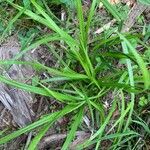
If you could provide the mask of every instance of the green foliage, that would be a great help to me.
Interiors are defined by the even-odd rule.
[[[11,64],[31,66],[37,71],[45,72],[50,76],[43,80],[37,77],[33,78],[33,84],[31,85],[12,80],[0,75],[0,81],[11,86],[30,92],[55,99],[58,103],[63,104],[62,109],[53,113],[49,114],[35,122],[10,134],[4,136],[0,138],[0,144],[3,144],[23,134],[33,130],[39,129],[38,133],[32,140],[29,146],[29,149],[36,149],[38,143],[54,122],[68,114],[72,117],[71,122],[70,130],[66,139],[61,149],[65,150],[69,148],[70,144],[74,139],[77,130],[83,125],[82,121],[85,114],[90,118],[90,130],[92,133],[89,139],[88,139],[76,147],[82,149],[92,145],[98,150],[103,140],[112,139],[113,149],[122,148],[132,139],[136,137],[140,137],[140,135],[130,127],[135,105],[135,96],[137,93],[142,91],[147,92],[150,87],[150,76],[145,57],[137,51],[136,46],[142,43],[140,40],[139,35],[122,34],[113,30],[107,32],[107,35],[103,34],[95,38],[91,33],[91,27],[96,10],[97,6],[97,0],[93,0],[90,8],[85,17],[82,5],[82,1],[78,0],[74,1],[76,9],[78,22],[76,30],[78,31],[75,35],[69,34],[70,32],[61,26],[54,20],[55,16],[54,14],[49,15],[50,12],[47,4],[44,0],[39,3],[34,0],[24,2],[23,6],[13,3],[9,0],[7,0],[8,4],[14,7],[19,12],[12,20],[4,32],[3,37],[13,25],[14,22],[23,14],[37,23],[51,30],[51,33],[44,36],[34,41],[32,36],[36,31],[35,29],[31,29],[24,35],[20,33],[19,37],[22,47],[20,53],[15,56],[12,60],[0,60],[0,65],[13,65]],[[48,47],[50,52],[55,56],[59,63],[58,67],[52,67],[44,65],[36,61],[29,62],[19,61],[22,56],[30,50],[36,48],[41,45],[44,45]],[[116,8],[109,4],[107,0],[101,0],[104,5],[111,14],[118,22],[120,27],[123,20],[124,20]],[[103,101],[109,94],[111,98],[110,107],[108,108],[104,108]],[[118,66],[113,64],[115,58],[115,64],[120,59],[124,59],[126,66],[118,68]],[[52,1],[58,4],[63,3],[72,7],[73,1],[67,1]],[[133,122],[139,124],[149,132],[147,125],[141,121],[135,121]],[[59,46],[55,49],[51,46],[56,42]],[[34,9],[27,8],[27,6],[31,6],[30,1]],[[116,110],[119,116],[115,119]],[[131,98],[126,100],[127,95]],[[75,114],[73,118],[70,113]],[[58,55],[61,52],[63,56]],[[128,149],[128,145],[124,148]],[[139,101],[146,101],[142,99]]]
[[[4,27],[1,21],[0,24],[0,32],[2,33],[4,31]]]
[[[52,0],[51,3],[58,4],[65,4],[65,5],[70,7],[73,8],[74,6],[74,0]]]
[[[30,28],[28,31],[24,30],[26,31],[22,30],[22,31],[18,33],[18,38],[21,46],[21,50],[25,49],[25,47],[27,47],[29,42],[30,44],[35,36],[36,35],[39,33],[38,29],[34,28]]]
[[[28,9],[31,9],[31,4],[30,0],[23,0],[23,2],[24,6]]]
[[[143,96],[144,97],[140,97],[139,101],[139,105],[142,107],[146,106],[148,103],[148,99],[147,99]]]
[[[138,0],[141,4],[148,5],[150,5],[150,1],[148,0]]]
[[[117,21],[121,21],[121,17],[118,11],[115,7],[116,6],[112,6],[107,0],[101,0],[104,5],[108,10],[114,17]]]

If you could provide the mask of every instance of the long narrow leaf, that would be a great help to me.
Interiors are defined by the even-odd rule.
[[[113,105],[105,121],[102,126],[101,126],[99,130],[97,130],[95,134],[91,136],[89,140],[84,143],[83,145],[87,145],[93,140],[97,137],[99,137],[99,139],[100,139],[104,131],[104,130],[108,123],[111,118],[112,115],[116,108],[116,100],[115,102],[114,100]]]
[[[50,28],[54,30],[56,32],[62,37],[63,37],[64,41],[66,41],[71,48],[73,45],[77,45],[77,42],[68,34],[58,27],[58,25],[52,20],[48,14],[46,14],[42,7],[35,2],[35,0],[31,0],[31,1],[33,4],[42,15],[44,16],[48,23]]]
[[[34,129],[47,123],[53,122],[55,120],[69,113],[75,110],[83,105],[83,103],[78,104],[70,105],[69,105],[64,108],[63,109],[63,110],[56,112],[52,114],[50,114],[33,123],[25,127],[18,130],[19,131],[14,131],[14,132],[5,136],[1,138],[0,139],[0,145],[5,143],[21,135]]]
[[[131,44],[122,34],[118,33],[120,37],[125,43],[129,49],[129,50],[134,56],[140,68],[143,75],[144,82],[145,84],[145,88],[148,89],[150,85],[150,77],[149,72],[147,68],[145,63],[142,58],[137,51]]]
[[[8,84],[12,86],[14,86],[20,89],[28,91],[28,92],[32,92],[36,94],[40,94],[40,95],[53,97],[62,102],[73,102],[77,100],[80,100],[80,97],[75,97],[71,95],[67,94],[68,95],[64,94],[50,90],[51,89],[46,90],[45,88],[41,88],[30,85],[29,85],[22,83],[12,80],[6,78],[0,75],[0,82],[2,82]]]
[[[52,124],[53,123],[49,123],[45,125],[40,129],[39,133],[34,137],[34,138],[31,142],[28,148],[28,150],[32,150],[36,149],[37,146],[41,139],[46,133]]]
[[[85,44],[85,24],[83,15],[82,4],[81,0],[76,0],[75,2],[76,4],[77,14],[79,22],[79,25],[81,37],[82,42]]]
[[[88,17],[87,23],[86,26],[86,36],[88,39],[88,34],[90,26],[92,19],[93,16],[95,12],[95,8],[97,3],[97,0],[93,0],[90,10]]]
[[[71,130],[70,131],[68,135],[67,134],[67,138],[64,144],[63,143],[63,147],[60,149],[65,150],[67,150],[68,149],[71,142],[75,136],[75,134],[79,125],[81,122],[83,114],[83,108],[80,108],[80,109],[75,118],[75,120],[72,124]]]
[[[114,16],[117,21],[121,21],[121,18],[118,11],[115,9],[115,7],[111,5],[108,1],[109,0],[101,0],[101,1],[109,12]]]
[[[0,41],[1,43],[3,39],[7,33],[12,27],[13,25],[17,20],[24,12],[26,9],[25,7],[24,9],[23,9],[17,13],[15,17],[14,17],[10,20],[8,26],[7,24],[7,28],[3,31],[1,38],[0,36]]]
[[[32,66],[34,69],[39,70],[44,70],[48,71],[51,75],[54,75],[63,77],[67,77],[69,81],[70,80],[77,80],[84,79],[88,79],[88,77],[86,75],[77,73],[71,70],[67,71],[59,71],[59,70],[48,67],[38,62],[21,61],[7,60],[0,60],[0,64],[7,65],[20,64]]]

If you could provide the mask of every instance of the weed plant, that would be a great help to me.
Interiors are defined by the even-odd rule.
[[[9,23],[8,27],[3,33],[3,39],[6,32],[19,17],[24,14],[34,21],[50,29],[52,32],[34,41],[28,46],[24,46],[18,55],[15,56],[12,60],[0,61],[0,65],[5,65],[20,64],[32,66],[36,71],[45,71],[51,76],[45,80],[36,81],[37,85],[30,85],[12,80],[0,75],[0,81],[2,82],[23,90],[44,96],[50,97],[63,104],[64,107],[60,110],[42,117],[37,121],[25,127],[6,135],[5,133],[1,132],[0,144],[4,144],[12,140],[21,135],[29,132],[38,129],[38,133],[32,140],[28,148],[30,150],[36,149],[37,145],[48,130],[58,119],[64,117],[65,115],[72,114],[70,130],[62,146],[62,150],[69,149],[69,145],[74,139],[77,131],[84,123],[83,118],[86,112],[90,113],[89,117],[91,129],[91,136],[84,142],[78,145],[76,149],[85,149],[92,145],[94,149],[99,150],[103,141],[107,140],[111,142],[109,149],[136,149],[139,144],[139,139],[143,139],[150,134],[150,130],[147,121],[142,120],[140,116],[135,109],[140,94],[144,96],[147,102],[147,106],[149,103],[148,92],[150,88],[150,73],[148,69],[149,61],[147,55],[150,49],[143,41],[144,35],[140,34],[121,33],[120,30],[124,19],[114,6],[110,5],[106,0],[101,0],[101,1],[107,10],[117,21],[117,31],[114,31],[106,37],[101,35],[91,39],[91,23],[94,22],[94,16],[98,6],[97,0],[93,0],[86,17],[84,15],[81,0],[74,1],[76,11],[78,27],[74,27],[75,31],[79,31],[77,36],[70,35],[68,31],[57,25],[60,20],[50,11],[49,14],[43,4],[43,0],[40,3],[34,0],[28,1],[32,3],[25,5],[19,5],[10,0],[6,0],[8,4],[15,8],[18,12],[14,18]],[[59,62],[59,67],[57,68],[46,66],[34,60],[31,62],[25,62],[20,60],[21,57],[30,50],[34,49],[41,45],[46,45],[50,47],[53,42],[56,42],[63,45],[65,58],[62,59],[55,50],[51,49],[51,51]],[[111,94],[110,106],[106,109],[104,106],[104,99]],[[144,54],[139,53],[136,48],[137,43],[144,47]],[[125,64],[122,68],[115,64],[122,60],[123,60]],[[138,126],[144,130],[143,134],[135,128],[134,127]],[[118,111],[117,117],[113,117],[116,111]],[[51,86],[55,84],[55,87]]]

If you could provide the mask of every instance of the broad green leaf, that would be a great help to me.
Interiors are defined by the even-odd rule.
[[[148,99],[143,96],[139,98],[139,102],[138,102],[141,107],[145,107],[148,103]]]

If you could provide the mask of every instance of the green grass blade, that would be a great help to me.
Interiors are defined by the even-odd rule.
[[[116,101],[114,101],[110,111],[106,119],[105,120],[105,121],[102,126],[101,126],[99,130],[97,130],[95,134],[90,137],[88,141],[87,141],[82,145],[87,145],[93,140],[97,137],[101,138],[101,137],[103,133],[105,128],[109,122],[114,111],[115,111],[116,107]]]
[[[37,145],[41,139],[45,134],[48,130],[54,121],[55,121],[59,118],[63,116],[61,112],[59,117],[59,114],[58,116],[55,120],[54,119],[52,123],[49,123],[45,125],[41,128],[39,132],[31,142],[29,146],[28,150],[32,150],[36,148],[37,146]],[[83,108],[81,108],[77,116],[76,115],[76,119],[75,122],[74,122],[70,132],[69,135],[68,135],[63,147],[61,148],[65,150],[65,148],[68,149],[66,148],[70,146],[69,145],[75,135],[75,133],[79,124],[80,124],[82,117],[83,112]]]
[[[13,59],[14,60],[16,60],[20,58],[29,51],[29,50],[34,49],[40,46],[41,45],[45,44],[49,42],[58,41],[62,39],[63,38],[61,38],[56,34],[51,34],[47,35],[43,37],[39,40],[38,40],[29,46],[23,49],[22,50],[22,51],[17,54]]]
[[[127,114],[130,110],[132,108],[132,104],[131,102],[127,108],[120,117],[109,130],[108,132],[109,134],[112,130],[113,129],[115,128],[120,121],[122,121]]]
[[[68,34],[58,27],[58,25],[52,20],[48,14],[46,14],[42,7],[35,2],[35,0],[31,0],[32,3],[40,13],[44,16],[48,23],[47,25],[53,30],[57,33],[62,37],[63,37],[64,41],[66,41],[67,44],[71,47],[75,46],[76,44],[77,46],[77,42]]]
[[[45,70],[52,75],[64,77],[68,78],[68,80],[77,80],[88,79],[88,77],[86,75],[77,73],[71,70],[67,71],[68,70],[64,71],[60,71],[56,69],[53,69],[42,64],[38,62],[32,62],[22,61],[6,60],[0,60],[0,64],[5,65],[11,65],[16,64],[20,65],[19,64],[32,66],[34,69],[39,70]]]
[[[25,7],[24,9],[23,9],[16,14],[16,16],[11,19],[8,24],[7,27],[3,32],[1,37],[0,38],[0,42],[2,42],[4,37],[6,36],[7,32],[11,29],[13,25],[17,20],[24,12],[26,9]]]
[[[106,52],[99,54],[105,57],[110,57],[114,58],[123,59],[121,58],[129,59],[135,63],[137,63],[133,57],[133,56],[130,55],[132,54],[127,54],[119,52]]]
[[[129,92],[133,92],[134,93],[139,92],[139,89],[136,89],[136,88],[126,84],[115,82],[116,81],[112,82],[112,81],[107,79],[107,81],[105,80],[104,79],[102,83],[102,80],[97,81],[99,82],[99,86],[105,87],[114,88],[122,89]]]
[[[140,68],[143,75],[144,82],[145,84],[145,88],[148,89],[150,85],[150,77],[149,72],[147,68],[145,63],[140,55],[140,53],[139,55],[137,51],[131,44],[122,34],[118,33],[120,37],[124,42],[129,49],[129,50],[134,56]]]
[[[62,150],[67,150],[68,149],[71,142],[74,138],[75,136],[75,134],[80,123],[81,123],[83,115],[83,108],[80,108],[80,109],[76,116],[75,115],[75,120],[72,124],[71,129],[68,135],[67,136],[66,140],[63,145],[61,149]]]
[[[121,100],[121,113],[120,111],[121,115],[122,116],[125,110],[125,99],[124,94],[122,90],[120,90]],[[117,132],[115,133],[120,133],[122,130],[125,120],[125,118],[123,118],[120,122],[118,126]],[[114,146],[115,144],[117,146],[121,140],[121,137],[120,139],[116,138],[118,139],[114,139]],[[114,150],[117,148],[118,147],[114,147]],[[118,144],[116,144],[116,143],[117,143]]]
[[[62,23],[60,19],[54,15],[52,11],[50,9],[48,5],[48,2],[46,0],[42,0],[42,2],[50,16],[53,18],[51,19],[54,19],[59,23],[61,24]]]
[[[83,105],[85,103],[81,103],[79,104],[69,105],[64,108],[63,109],[63,110],[50,114],[35,122],[25,127],[13,132],[14,133],[12,133],[1,138],[0,139],[0,145],[5,143],[21,135],[34,129],[47,123],[53,122],[55,120],[69,113],[77,109]]]
[[[30,1],[33,3],[33,4],[37,9],[45,18],[42,17],[31,11],[27,9],[24,12],[25,14],[34,20],[39,22],[39,23],[43,24],[51,29],[60,35],[60,37],[64,38],[63,39],[69,46],[75,48],[73,47],[78,45],[78,44],[76,40],[75,40],[68,34],[58,27],[58,25],[50,18],[51,17],[47,15],[49,14],[46,14],[42,7],[35,2],[35,0]],[[13,3],[9,0],[7,0],[8,3],[20,11],[22,11],[23,8],[24,10],[24,8],[18,5]]]
[[[24,11],[24,15],[25,14],[30,17],[34,20],[40,22],[40,23],[45,25],[46,27],[48,25],[49,27],[48,22],[48,21],[42,17],[38,15],[35,13],[34,13],[31,11],[27,9]],[[22,7],[16,4],[12,3],[12,1],[10,0],[6,0],[7,2],[15,8],[19,10],[20,11],[24,10],[24,7]]]
[[[102,137],[103,140],[109,139],[122,136],[133,135],[139,135],[139,134],[133,131],[126,131],[126,132],[115,134],[105,135],[107,136]]]
[[[128,127],[130,123],[133,112],[135,99],[135,94],[133,93],[131,93],[131,99],[130,106],[131,106],[128,118],[125,126],[124,130],[125,132]],[[131,60],[127,59],[126,58],[126,62],[128,70],[129,77],[130,85],[134,87],[134,81],[133,68],[131,64]],[[125,42],[123,40],[122,44],[123,50],[125,54],[129,54],[128,48]]]
[[[82,4],[81,0],[76,0],[75,4],[76,2],[77,15],[79,22],[80,33],[81,35],[80,34],[81,38],[81,42],[83,42],[85,47],[85,41],[86,42],[85,38],[86,40],[85,33],[85,24],[83,15]]]
[[[126,143],[132,139],[140,136],[136,134],[134,135],[135,134],[131,135],[130,136],[125,138],[121,141],[116,144],[114,144],[109,148],[115,150],[116,150],[116,148],[120,146],[120,147],[124,144],[125,146],[125,142]],[[117,137],[115,138],[121,138],[121,136]]]
[[[53,91],[44,86],[45,85],[40,84],[49,94],[57,100],[59,100],[61,102],[68,102],[66,101],[71,102],[76,102],[76,100],[78,101],[81,100],[79,101],[83,100],[83,99],[77,96],[75,96],[75,97],[68,94],[63,94],[56,92]]]
[[[101,1],[109,12],[113,15],[116,20],[120,22],[121,21],[121,17],[120,17],[119,13],[115,7],[110,4],[107,0],[101,0]]]
[[[72,69],[70,69],[68,64],[66,64],[65,60],[61,59],[63,58],[59,56],[59,55],[52,46],[48,43],[46,43],[46,47],[47,46],[49,51],[52,53],[53,53],[53,55],[57,58],[58,62],[64,66],[66,68],[70,70]]]
[[[102,105],[99,103],[93,101],[89,101],[93,107],[97,109],[99,111],[101,119],[101,124],[103,124],[105,119],[105,114],[104,110],[103,105]]]
[[[148,126],[149,125],[141,121],[133,120],[131,121],[143,127],[146,132],[150,135],[150,127]]]
[[[86,37],[87,39],[85,40],[88,40],[88,36],[91,22],[94,15],[96,9],[94,8],[96,8],[97,0],[93,0],[92,4],[91,5],[90,11],[88,17],[88,19],[86,25]]]
[[[71,95],[67,94],[68,95],[57,92],[51,90],[45,87],[46,88],[41,88],[26,84],[22,83],[12,80],[8,79],[3,76],[0,75],[0,82],[2,82],[8,84],[12,86],[14,86],[20,89],[25,90],[29,92],[34,92],[32,93],[39,94],[45,96],[53,97],[62,102],[68,103],[69,102],[75,102],[77,99],[77,101],[82,99],[79,97],[75,97]]]
[[[100,142],[104,140],[111,140],[112,139],[121,137],[126,136],[135,136],[133,137],[141,136],[139,134],[133,131],[126,131],[126,132],[114,134],[107,135],[103,137],[102,137],[99,139],[94,140],[89,143],[86,145],[83,144],[78,146],[77,147],[78,150],[81,150],[86,149],[84,148],[91,146],[89,145],[94,145],[95,143]]]
[[[48,116],[41,119],[33,123],[32,124],[18,130],[13,132],[14,133],[12,133],[1,138],[0,139],[0,145],[5,143],[21,135],[34,129],[52,120],[59,114],[59,112],[55,112],[55,113],[48,115]]]
[[[28,148],[28,150],[35,150],[42,137],[44,136],[52,124],[53,123],[49,123],[45,125],[40,129],[39,133],[34,137],[34,138],[31,142]]]
[[[20,89],[27,90],[25,91],[31,92],[45,96],[50,96],[48,92],[44,89],[42,88],[36,87],[22,83],[12,80],[9,79],[4,77],[5,76],[0,75],[0,82],[2,82],[12,86],[16,87]]]

